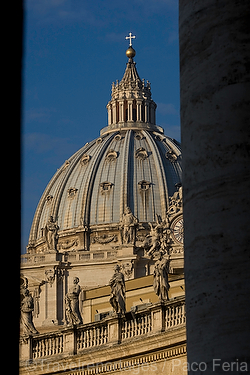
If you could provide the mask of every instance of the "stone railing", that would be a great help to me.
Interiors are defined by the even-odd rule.
[[[106,250],[102,251],[96,251],[86,252],[82,251],[71,253],[66,253],[68,252],[63,253],[43,254],[25,254],[21,255],[21,266],[24,267],[28,265],[35,264],[50,263],[52,259],[53,261],[74,262],[86,262],[90,261],[90,262],[107,259],[114,259],[117,255],[117,250]]]
[[[165,303],[157,303],[152,305],[144,310],[137,312],[129,311],[125,316],[116,315],[104,319],[98,322],[69,327],[58,327],[58,331],[48,333],[38,334],[31,336],[21,336],[20,341],[20,357],[21,361],[34,360],[44,357],[60,355],[72,355],[80,353],[88,348],[97,347],[107,344],[119,344],[134,337],[157,334],[165,332],[185,324],[185,303],[184,296]]]
[[[137,336],[144,335],[144,334],[152,332],[152,320],[151,311],[150,311],[146,313],[142,313],[138,315],[134,314],[132,314],[132,319],[127,319],[122,321],[121,330],[121,336],[122,340],[123,340]]]

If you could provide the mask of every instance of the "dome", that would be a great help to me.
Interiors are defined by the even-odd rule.
[[[181,150],[179,142],[165,135],[162,128],[155,124],[155,115],[156,105],[151,98],[151,87],[149,82],[140,79],[133,58],[130,57],[122,80],[113,82],[111,99],[107,105],[108,115],[108,125],[101,130],[99,138],[87,143],[66,161],[57,171],[48,184],[38,204],[31,228],[27,252],[31,254],[46,252],[50,249],[46,235],[49,224],[56,228],[56,252],[75,251],[90,251],[105,246],[112,248],[122,243],[119,233],[121,220],[126,209],[129,208],[138,222],[136,244],[142,243],[150,229],[149,224],[156,224],[160,219],[165,221],[170,205],[169,198],[178,192],[178,188],[181,184]]]
[[[104,135],[87,144],[78,151],[63,164],[52,178],[45,190],[38,205],[34,218],[30,235],[30,241],[38,241],[42,236],[42,231],[50,215],[58,221],[59,233],[85,225],[118,224],[126,206],[130,207],[134,215],[138,218],[139,222],[156,222],[156,215],[166,216],[168,205],[168,197],[173,195],[176,190],[176,186],[181,180],[181,155],[179,143],[157,132],[150,132],[146,130],[127,130],[122,132],[116,131]]]

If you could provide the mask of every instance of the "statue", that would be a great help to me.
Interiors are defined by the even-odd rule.
[[[23,293],[24,296],[21,302],[21,320],[25,333],[30,334],[35,334],[39,333],[34,326],[32,313],[34,310],[34,304],[33,297],[29,294],[29,290],[25,289]]]
[[[149,256],[152,258],[156,257],[156,258],[160,256],[161,257],[166,254],[169,254],[172,242],[170,235],[171,234],[169,218],[167,216],[163,221],[160,216],[161,215],[156,215],[157,219],[156,221],[156,225],[154,226],[150,223],[149,223],[151,230],[150,228],[150,233],[147,235],[143,245],[148,257]],[[149,238],[149,241],[146,239]]]
[[[135,244],[136,234],[136,229],[138,225],[138,220],[132,213],[130,208],[126,206],[124,214],[122,216],[120,224],[122,239],[122,243],[125,244],[130,244],[134,245]]]
[[[109,283],[109,284],[111,288],[111,293],[110,300],[109,300],[111,305],[114,309],[116,313],[121,313],[125,314],[126,313],[125,300],[126,296],[125,295],[125,283],[124,276],[122,272],[120,272],[121,267],[117,264],[114,268],[115,272]]]
[[[47,246],[47,249],[52,251],[56,251],[56,247],[58,236],[57,232],[58,232],[59,227],[56,221],[53,220],[53,216],[49,216],[51,217],[49,219],[45,226],[44,231],[45,238]]]
[[[81,289],[79,285],[78,286],[79,281],[79,277],[75,277],[73,281],[74,284],[69,290],[65,297],[65,312],[67,325],[73,325],[82,324],[82,318],[79,309],[79,295],[81,291]]]
[[[154,279],[153,284],[154,290],[160,301],[164,301],[169,300],[168,291],[170,287],[168,280],[169,266],[170,260],[169,259],[161,258],[160,259],[156,261],[154,271]]]
[[[177,213],[182,210],[183,200],[182,190],[182,186],[179,184],[177,184],[177,190],[173,195],[172,197],[169,197],[170,202],[169,207],[167,213],[170,216]]]
[[[147,254],[149,256],[153,255],[156,250],[157,252],[160,248],[161,242],[162,226],[161,223],[158,222],[156,226],[154,228],[150,222],[149,224],[151,228],[150,233],[147,237],[151,237],[151,246]]]

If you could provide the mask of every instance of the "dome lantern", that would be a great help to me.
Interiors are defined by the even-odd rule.
[[[163,133],[163,129],[156,125],[156,104],[151,97],[151,87],[150,82],[140,78],[136,68],[136,64],[133,59],[136,54],[131,40],[136,37],[129,33],[129,36],[125,38],[130,40],[129,47],[126,51],[126,55],[129,59],[122,80],[112,84],[112,89],[111,100],[107,103],[108,117],[108,126],[101,130],[101,134],[105,134],[106,132],[115,131],[118,129],[150,129],[159,131]]]

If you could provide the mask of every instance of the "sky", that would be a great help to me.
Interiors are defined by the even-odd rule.
[[[133,48],[137,51],[134,59],[140,77],[151,82],[152,99],[157,103],[156,123],[164,128],[165,134],[180,141],[179,88],[178,4],[178,0],[135,0],[131,1],[109,0],[26,0],[24,4],[24,24],[22,89],[21,164],[21,253],[26,252],[29,234],[36,207],[43,192],[55,172],[69,157],[86,143],[98,137],[101,128],[107,126],[107,114],[106,105],[110,99],[112,82],[122,78],[126,67],[127,58],[125,52],[130,43],[124,38],[131,32],[137,37],[133,41]]]

